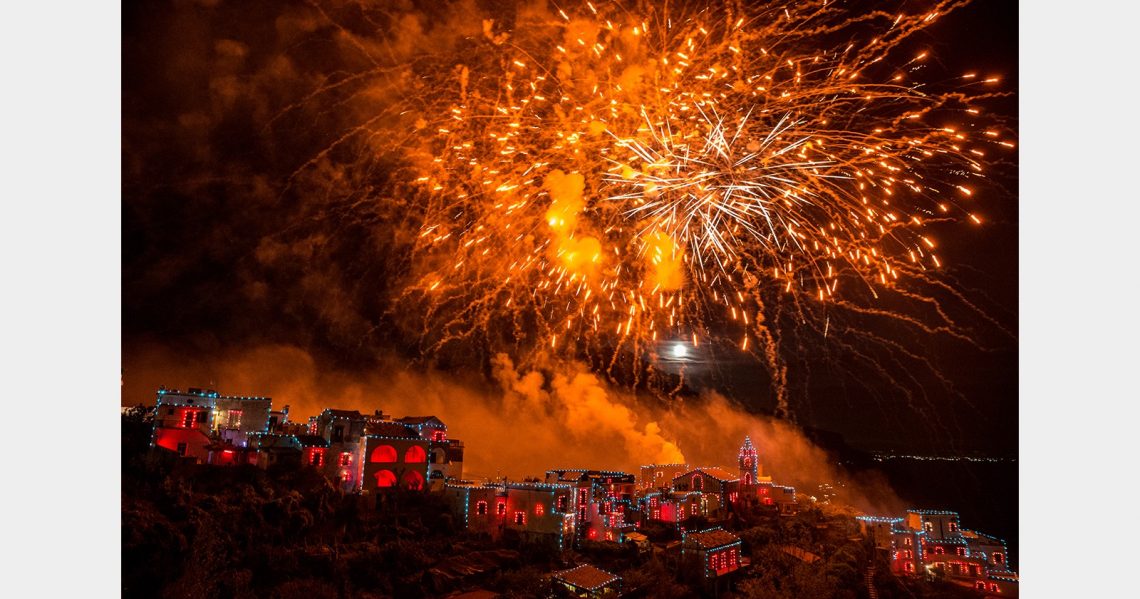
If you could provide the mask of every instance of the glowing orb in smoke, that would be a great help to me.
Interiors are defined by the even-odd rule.
[[[677,359],[683,359],[688,356],[688,352],[687,348],[684,343],[676,343],[672,348],[672,356]]]

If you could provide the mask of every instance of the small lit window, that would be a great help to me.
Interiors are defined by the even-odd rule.
[[[984,591],[985,589],[985,583],[982,581],[977,581],[976,584],[976,589],[979,590]]]
[[[487,515],[487,501],[480,501],[477,503],[477,507],[476,511],[477,515]]]
[[[904,540],[904,545],[909,546],[913,545],[912,544],[912,538],[908,536],[903,538],[903,542]]]
[[[342,452],[340,458],[340,466],[347,466],[351,464],[351,452]]]
[[[905,565],[905,570],[908,572],[914,572],[915,568],[914,563],[908,561]]]
[[[535,505],[535,515],[538,516],[542,516],[544,512],[543,504],[539,503]]]
[[[934,553],[937,554],[943,554],[945,549],[941,546],[935,546],[934,549]]]
[[[514,523],[517,525],[525,525],[525,512],[521,511],[516,511],[514,514]]]
[[[991,583],[990,586],[990,591],[993,592],[999,592],[999,589],[997,584],[995,583]]]
[[[965,556],[967,555],[967,551],[965,547],[957,547],[956,550],[957,555],[961,556]]]
[[[956,522],[951,521],[950,523],[949,521],[948,527],[951,532],[957,531],[958,530],[958,526]]]
[[[565,511],[566,508],[567,498],[566,496],[559,496],[556,501],[556,509],[559,511]]]
[[[993,560],[995,564],[1003,564],[1004,562],[1004,555],[1001,553],[994,553],[993,556]]]
[[[506,506],[505,502],[500,501],[497,505],[497,515],[502,516],[506,514]]]

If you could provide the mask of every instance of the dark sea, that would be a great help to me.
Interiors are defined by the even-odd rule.
[[[1018,534],[1018,461],[1010,459],[995,461],[941,460],[900,458],[892,458],[876,462],[873,467],[886,476],[899,496],[909,502],[911,508],[949,510],[959,512],[961,527],[999,537],[1007,543],[1011,567],[1016,570],[1019,557]]]

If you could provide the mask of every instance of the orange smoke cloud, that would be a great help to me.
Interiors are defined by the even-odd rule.
[[[680,289],[684,281],[683,250],[677,246],[673,239],[669,235],[659,231],[655,231],[646,237],[646,247],[644,256],[650,275],[650,281],[662,290],[670,291]]]
[[[551,205],[545,216],[555,241],[551,247],[557,259],[572,273],[586,275],[593,271],[602,256],[600,240],[591,236],[575,236],[579,215],[586,204],[583,197],[584,177],[579,173],[567,174],[560,170],[555,170],[546,176],[543,185],[551,197]]]
[[[795,485],[800,495],[810,495],[818,482],[845,484],[856,507],[879,512],[902,507],[886,484],[849,480],[828,455],[789,423],[747,413],[727,397],[711,392],[694,401],[649,404],[637,396],[611,387],[580,364],[558,364],[520,370],[507,355],[499,354],[492,361],[492,384],[481,378],[413,369],[394,360],[367,375],[323,369],[311,355],[295,346],[269,345],[243,351],[223,352],[208,358],[189,358],[166,346],[144,346],[124,355],[123,405],[154,404],[154,391],[162,384],[172,388],[211,386],[223,394],[272,396],[275,408],[291,405],[291,419],[302,421],[328,407],[374,412],[378,409],[397,417],[407,415],[436,415],[448,424],[450,436],[466,442],[465,471],[469,477],[506,475],[515,478],[540,474],[557,466],[637,471],[641,464],[686,462],[695,465],[718,465],[735,472],[737,451],[745,435],[750,435],[759,452],[765,474],[773,476],[777,483]]]

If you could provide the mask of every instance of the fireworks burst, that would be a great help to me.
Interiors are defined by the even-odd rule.
[[[826,331],[837,307],[875,311],[848,301],[893,290],[906,295],[909,281],[932,281],[928,272],[942,266],[928,224],[944,220],[981,223],[974,196],[990,153],[1014,147],[1006,130],[983,115],[984,101],[1000,93],[996,79],[971,72],[933,83],[917,78],[929,57],[925,51],[902,56],[912,35],[963,3],[944,1],[919,13],[858,12],[824,1],[748,7],[732,2],[679,7],[655,3],[518,6],[482,23],[482,33],[447,51],[421,53],[402,67],[408,81],[397,128],[410,133],[380,145],[407,165],[410,205],[421,222],[401,305],[422,316],[425,352],[467,342],[577,355],[605,352],[612,368],[619,355],[652,357],[660,343],[683,339],[695,346],[726,341],[765,360],[780,395],[785,375],[778,332],[768,326],[778,310]],[[917,327],[957,329],[945,314],[942,322]]]

